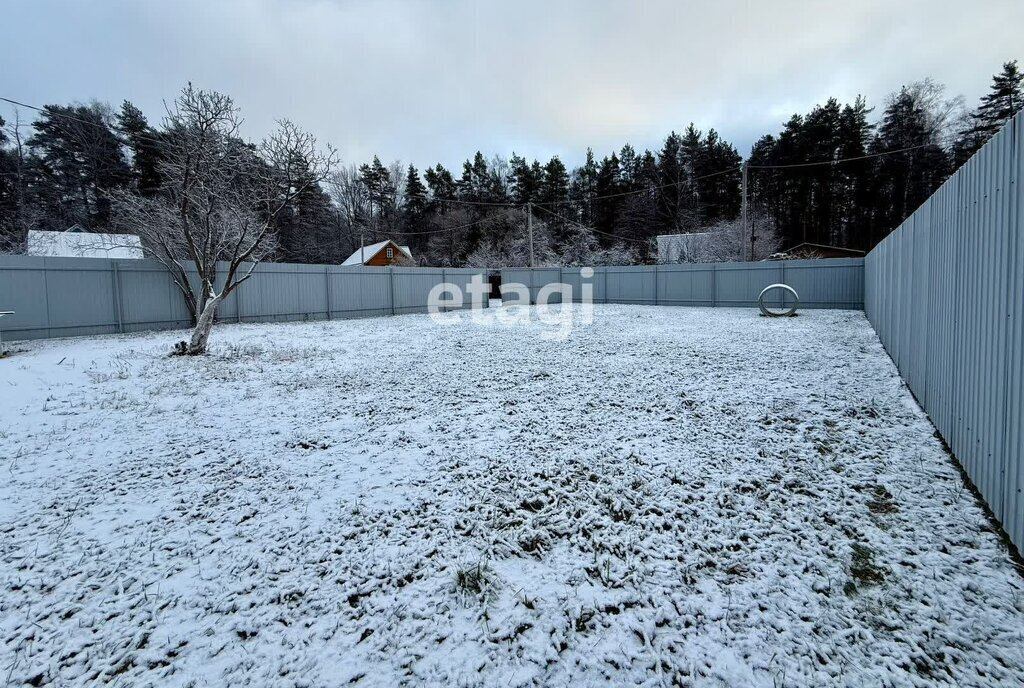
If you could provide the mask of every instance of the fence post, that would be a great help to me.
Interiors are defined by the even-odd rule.
[[[241,323],[241,316],[242,318],[241,309],[241,305],[242,301],[240,297],[240,292],[236,289],[233,294],[235,299],[236,317],[236,323]],[[261,303],[262,305],[262,298]]]
[[[608,274],[610,266],[606,265],[603,270],[604,277],[603,284],[603,295],[604,297],[603,301],[606,305],[609,301],[608,294]]]
[[[712,307],[717,307],[717,263],[712,263]]]
[[[120,289],[119,268],[117,261],[115,259],[111,261],[112,268],[113,302],[117,323],[117,329],[118,333],[123,333],[123,327]]]
[[[391,316],[396,314],[395,304],[394,281],[394,269],[393,265],[388,267],[389,275],[389,288],[390,302]]]
[[[327,320],[332,320],[331,311],[331,297],[329,265],[325,265],[325,284],[326,290],[325,294],[326,298],[326,316]]]
[[[441,271],[441,283],[443,284],[447,282],[446,277],[446,270],[442,266]],[[429,302],[427,305],[429,311]],[[429,299],[429,294],[428,296],[428,301]]]
[[[659,279],[659,267],[657,263],[654,266],[654,305],[660,305],[659,300],[659,287],[658,283]]]
[[[782,284],[786,284],[786,260],[781,261],[781,276],[780,280]],[[782,293],[781,301],[782,299],[782,307],[786,307],[786,296],[787,292],[781,289]]]

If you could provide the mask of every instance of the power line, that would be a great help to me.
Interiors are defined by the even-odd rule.
[[[650,239],[637,239],[628,237],[624,237],[599,230],[582,224],[582,223],[560,215],[546,208],[538,208],[541,210],[563,221],[577,226],[588,231],[595,233],[600,234],[624,241],[630,241],[645,244],[649,243]],[[535,203],[533,207],[538,207]]]
[[[68,120],[106,130],[127,137],[160,145],[166,145],[168,141],[139,134],[134,134],[108,122],[94,122],[46,107],[39,107],[4,97],[0,97],[0,101],[49,115],[49,116]],[[430,202],[449,203],[474,206],[505,207],[519,206],[520,204],[513,202],[482,201],[452,198],[430,197]]]
[[[158,145],[165,145],[168,141],[140,134],[134,134],[112,124],[95,122],[77,117],[46,107],[36,106],[0,96],[0,101],[52,116],[103,129],[137,140],[145,141]],[[783,169],[822,166],[869,159],[902,153],[940,144],[930,142],[899,149],[852,157],[811,162],[770,165],[746,165],[747,169]],[[587,201],[603,200],[647,193],[684,185],[741,170],[744,166],[734,166],[711,173],[690,178],[677,182],[599,196],[590,197]],[[514,202],[480,201],[452,198],[431,197],[430,202],[449,203],[473,206],[506,207],[522,207]],[[578,202],[570,199],[541,203],[533,203],[536,207],[565,205]],[[15,176],[11,173],[3,173],[7,176]]]
[[[679,186],[697,181],[714,177],[740,170],[740,166],[735,166],[704,175],[694,177],[678,182],[655,186],[650,186],[640,189],[599,196],[591,197],[584,200],[591,201],[602,200],[632,195],[648,193],[667,188]],[[572,200],[566,200],[549,202],[545,203],[534,203],[535,206],[552,206],[568,204],[577,202]]]
[[[521,205],[496,214],[486,216],[474,221],[450,227],[444,227],[415,232],[404,232],[375,230],[372,228],[366,228],[365,231],[372,235],[403,236],[418,236],[439,234],[461,230],[486,222],[500,218],[513,212],[521,209]],[[340,244],[344,241],[340,238],[336,238],[327,243]]]
[[[404,236],[427,235],[455,231],[468,228],[479,224],[500,218],[509,214],[514,211],[521,210],[523,206],[515,206],[507,209],[497,214],[489,215],[474,221],[460,225],[429,230],[418,232],[390,232],[391,235]]]
[[[105,122],[101,123],[84,119],[71,115],[46,107],[40,107],[24,103],[4,97],[0,97],[0,101],[6,102],[13,105],[26,108],[37,112],[44,113],[51,116],[69,120],[103,129],[126,136],[160,145],[166,144],[166,141],[143,135],[130,133],[114,125]]]
[[[748,165],[748,169],[780,169],[830,165],[847,162],[863,160],[897,154],[931,146],[939,145],[933,142],[930,142],[909,147],[853,157],[812,162],[772,165]]]
[[[500,207],[520,207],[523,205],[515,202],[499,202],[477,201],[451,198],[431,197],[427,200],[430,202],[443,203],[451,203],[467,205]]]

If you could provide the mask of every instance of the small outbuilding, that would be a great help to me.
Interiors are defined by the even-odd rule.
[[[804,242],[782,252],[771,255],[768,260],[820,259],[825,258],[851,258],[864,257],[866,252],[859,250]]]
[[[656,237],[658,252],[658,264],[688,263],[705,262],[715,260],[718,253],[717,249],[723,239],[721,232],[708,231],[665,235],[660,235]]]
[[[56,257],[75,257],[121,259],[143,259],[144,255],[140,237],[132,234],[119,234],[95,233],[86,231],[77,224],[63,231],[30,230],[28,233],[26,254],[35,256]]]
[[[413,257],[408,246],[401,246],[391,240],[385,240],[359,249],[343,262],[341,266],[391,266],[395,265],[406,266],[414,265]]]

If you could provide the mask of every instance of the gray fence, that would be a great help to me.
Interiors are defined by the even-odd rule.
[[[0,310],[15,310],[0,323],[5,339],[27,339],[87,335],[189,327],[191,320],[183,298],[164,266],[151,261],[77,258],[52,258],[0,255]],[[217,312],[220,321],[239,322],[308,320],[399,314],[425,311],[430,288],[444,281],[467,286],[472,276],[484,273],[475,269],[408,268],[374,268],[268,263],[258,265],[253,277],[225,300]]]
[[[573,286],[573,300],[579,301],[583,282],[592,284],[594,302],[659,305],[756,307],[758,295],[765,286],[776,283],[787,283],[797,291],[802,306],[810,308],[863,309],[863,258],[840,259],[728,263],[596,267],[592,278],[585,280],[580,275],[580,268],[510,268],[502,270],[502,283],[517,282],[530,287],[531,301],[536,301],[541,289],[548,284],[565,283]],[[783,305],[782,295],[776,290],[766,302],[771,306]]]
[[[867,316],[907,383],[1018,548],[1024,548],[1024,345],[1024,191],[1020,185],[1024,170],[1024,114],[1020,114],[866,257],[865,302]]]

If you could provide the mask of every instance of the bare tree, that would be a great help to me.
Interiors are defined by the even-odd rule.
[[[774,223],[767,214],[752,211],[748,227],[744,228],[739,219],[721,222],[704,230],[708,233],[708,240],[701,243],[699,254],[693,258],[692,262],[742,261],[752,247],[753,255],[751,260],[764,260],[782,249],[782,240]]]
[[[178,344],[179,353],[204,354],[219,304],[252,275],[257,264],[275,250],[275,225],[277,217],[303,190],[326,179],[337,161],[333,149],[321,153],[314,137],[282,119],[278,130],[256,147],[239,139],[240,115],[230,96],[196,89],[190,83],[168,110],[161,174],[163,181],[161,193],[149,200],[124,191],[116,196],[119,220],[141,236],[145,250],[168,269],[185,298],[196,322],[189,342]],[[199,280],[190,280],[186,261],[192,261]],[[222,281],[218,279],[218,262],[225,263]]]
[[[361,232],[368,230],[364,225],[369,213],[365,187],[360,183],[358,165],[350,164],[338,168],[327,181],[328,192],[336,208],[337,230],[337,240],[343,251],[353,252],[361,246]]]
[[[14,106],[14,120],[6,125],[0,117],[0,143],[6,138],[13,144],[10,154],[12,164],[10,186],[12,213],[8,220],[10,227],[0,227],[0,253],[23,253],[27,247],[27,235],[29,228],[33,227],[41,213],[36,205],[28,205],[26,192],[27,184],[27,149],[22,130],[29,125],[22,120],[20,109]]]
[[[946,86],[930,78],[911,83],[907,88],[915,104],[923,111],[930,134],[943,146],[947,143],[969,117],[964,96],[946,97]],[[891,104],[898,94],[894,93],[887,98],[887,105]]]

